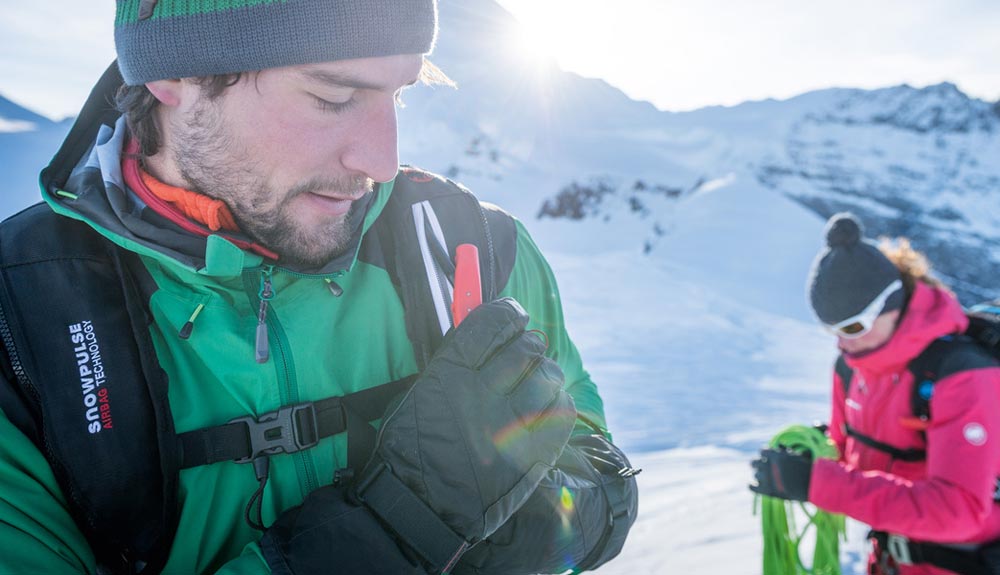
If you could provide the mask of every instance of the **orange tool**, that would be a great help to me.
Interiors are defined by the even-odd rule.
[[[456,328],[473,309],[482,303],[482,293],[478,249],[474,244],[462,244],[457,246],[455,259],[456,265],[452,308],[453,323]]]

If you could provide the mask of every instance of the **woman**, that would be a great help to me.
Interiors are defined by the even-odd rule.
[[[1000,368],[995,360],[972,341],[950,337],[964,332],[969,322],[955,296],[929,275],[928,261],[905,240],[878,246],[862,238],[862,226],[852,214],[837,214],[827,223],[827,247],[816,257],[809,279],[810,304],[819,320],[837,339],[841,354],[834,377],[830,436],[841,451],[840,461],[818,460],[786,450],[764,450],[755,462],[757,484],[750,488],[761,494],[809,502],[826,511],[844,514],[872,526],[873,551],[869,559],[869,573],[880,575],[1000,573],[1000,561],[987,557],[1000,551],[987,544],[1000,541],[1000,508],[994,498],[1000,475]]]

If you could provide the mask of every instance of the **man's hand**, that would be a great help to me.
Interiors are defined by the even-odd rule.
[[[324,573],[417,574],[449,572],[468,547],[495,532],[530,498],[541,480],[549,474],[566,445],[577,415],[570,396],[562,388],[563,374],[556,364],[544,356],[545,341],[537,334],[524,331],[529,317],[514,300],[502,299],[478,307],[450,334],[408,392],[388,408],[379,433],[375,453],[348,495],[344,487],[326,486],[311,493],[300,506],[284,512],[262,537],[261,549],[273,573],[305,575]]]
[[[285,511],[265,532],[260,542],[262,552],[273,575],[317,575],[325,573],[407,575],[427,575],[418,560],[396,541],[366,507],[350,502],[342,489],[327,485],[312,492],[300,506]]]
[[[755,471],[756,483],[749,486],[751,490],[759,494],[788,500],[801,501],[807,502],[813,461],[811,456],[786,449],[765,449],[761,451],[760,456],[751,463]]]
[[[459,539],[472,544],[490,536],[520,508],[552,468],[565,447],[577,416],[571,397],[562,389],[563,375],[558,366],[544,355],[546,343],[540,334],[524,331],[529,317],[513,299],[505,298],[479,306],[448,336],[408,393],[394,406],[389,408],[381,428],[375,455],[358,481],[358,495],[406,541],[390,509],[382,509],[369,489],[390,483],[383,476],[403,485],[430,509]]]

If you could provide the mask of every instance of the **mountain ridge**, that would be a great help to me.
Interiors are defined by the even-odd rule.
[[[806,209],[802,216],[820,221],[843,209],[857,212],[872,235],[909,235],[919,249],[925,249],[966,302],[997,294],[989,278],[1000,276],[1000,175],[1000,104],[969,97],[948,81],[917,89],[905,84],[876,89],[825,88],[782,100],[766,99],[683,112],[661,112],[648,102],[634,100],[603,80],[588,79],[559,69],[550,59],[532,59],[496,47],[511,37],[516,20],[493,1],[441,0],[442,31],[432,59],[457,81],[459,90],[440,87],[407,91],[399,115],[401,160],[448,175],[536,226],[544,241],[559,242],[549,225],[566,219],[585,232],[573,234],[575,250],[627,249],[646,254],[652,264],[677,255],[674,233],[693,212],[708,218],[698,197],[732,187],[742,198],[783,196]],[[0,206],[6,213],[37,199],[37,173],[56,149],[67,127],[0,99],[0,116],[12,122],[32,122],[34,129],[0,133],[0,163],[15,174]],[[702,245],[727,238],[706,236]]]

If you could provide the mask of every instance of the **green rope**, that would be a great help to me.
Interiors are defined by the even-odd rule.
[[[759,495],[755,500],[754,511],[756,515],[758,502],[761,509],[764,542],[763,557],[763,575],[840,575],[839,542],[846,537],[844,516],[832,514],[818,509],[810,512],[810,505]],[[783,430],[770,441],[770,448],[782,446],[801,453],[811,453],[813,457],[834,459],[838,457],[837,447],[819,430],[811,426],[794,425]],[[807,567],[802,561],[799,548],[803,538],[811,526],[815,528],[815,544],[811,567]],[[806,524],[799,530],[795,523],[795,508],[801,509],[807,519]]]

